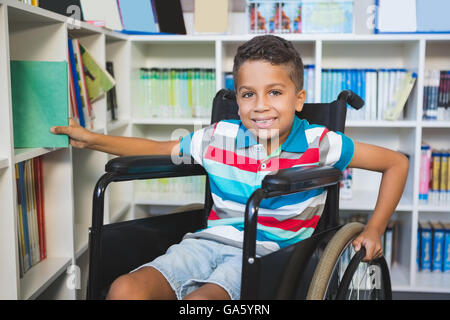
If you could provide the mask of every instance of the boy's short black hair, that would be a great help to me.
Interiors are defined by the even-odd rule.
[[[302,60],[299,54],[291,42],[277,36],[271,35],[263,35],[261,36],[257,36],[246,42],[239,47],[234,58],[233,73],[235,88],[237,91],[237,82],[238,72],[241,66],[248,60],[264,60],[276,65],[286,64],[290,69],[290,77],[295,85],[296,91],[300,91],[303,88],[304,68]]]

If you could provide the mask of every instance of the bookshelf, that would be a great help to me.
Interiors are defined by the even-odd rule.
[[[106,108],[106,97],[101,98],[93,104],[95,116],[94,132],[116,135],[144,137],[160,140],[178,137],[209,124],[209,118],[148,117],[140,112],[139,68],[207,68],[215,70],[216,91],[224,86],[223,72],[231,72],[234,53],[238,46],[254,36],[246,34],[166,36],[130,36],[103,29],[12,0],[0,0],[0,70],[8,70],[0,73],[0,127],[5,129],[0,136],[0,212],[0,246],[0,299],[30,299],[41,298],[74,299],[83,297],[87,273],[88,229],[91,223],[92,194],[95,183],[104,171],[104,165],[112,157],[95,151],[61,148],[15,149],[14,145],[9,67],[10,59],[67,61],[67,37],[77,38],[103,65],[107,60],[114,63],[118,109],[118,120],[110,122]],[[448,121],[422,121],[422,105],[425,70],[432,68],[450,70],[450,35],[440,34],[357,35],[343,34],[300,35],[286,34],[301,54],[305,64],[315,65],[315,91],[309,93],[319,103],[321,96],[321,71],[328,68],[406,68],[419,74],[408,103],[405,118],[397,121],[373,121],[351,120],[347,122],[346,134],[360,141],[371,143],[408,153],[410,157],[410,170],[404,194],[394,215],[400,230],[399,249],[401,253],[391,270],[393,291],[414,292],[450,293],[450,275],[418,272],[416,265],[417,228],[419,221],[438,220],[449,222],[449,208],[419,204],[420,147],[423,139],[437,148],[449,148],[450,125]],[[42,156],[44,168],[46,231],[48,257],[20,278],[17,224],[15,163]],[[111,185],[107,194],[105,208],[105,224],[170,210],[175,205],[204,202],[203,195],[180,193],[175,204],[169,194],[156,193],[145,196],[134,182]],[[354,172],[354,199],[341,201],[342,214],[362,213],[369,215],[375,203],[381,175],[374,172]],[[80,267],[82,282],[81,291],[67,286],[68,269],[72,264]],[[231,18],[238,25],[231,31],[244,32],[245,15],[238,13]]]

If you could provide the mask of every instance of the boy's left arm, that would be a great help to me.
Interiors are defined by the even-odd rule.
[[[361,234],[353,241],[353,246],[357,252],[362,244],[366,249],[366,255],[363,261],[368,261],[380,257],[382,254],[381,238],[385,231],[389,220],[395,209],[402,195],[408,174],[409,164],[407,157],[400,153],[384,148],[359,142],[355,142],[355,148],[353,157],[349,165],[349,167],[381,172],[382,176],[378,197],[374,211],[365,228]]]

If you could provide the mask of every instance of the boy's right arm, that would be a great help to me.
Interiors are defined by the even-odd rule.
[[[179,155],[179,140],[167,141],[158,141],[142,138],[125,137],[105,135],[94,133],[82,127],[71,118],[69,120],[69,126],[61,126],[53,127],[49,130],[55,134],[65,134],[69,136],[70,143],[73,147],[80,148],[87,148],[104,152],[120,156],[137,155]]]

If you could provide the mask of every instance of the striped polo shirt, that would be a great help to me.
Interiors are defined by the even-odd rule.
[[[327,165],[344,170],[351,161],[354,151],[354,142],[342,133],[330,131],[323,126],[309,124],[308,121],[295,117],[287,140],[280,146],[272,146],[273,152],[269,156],[263,144],[259,144],[251,132],[238,120],[224,120],[194,132],[180,140],[180,155],[192,157],[197,163],[202,165],[208,174],[213,201],[213,205],[209,215],[207,228],[188,234],[184,238],[200,238],[214,240],[242,248],[245,206],[252,193],[259,188],[264,177],[268,174],[275,174],[276,170],[299,166],[322,166]],[[312,190],[262,200],[258,211],[257,240],[257,255],[264,255],[302,240],[311,236],[322,214],[326,198],[326,189],[320,188]]]

